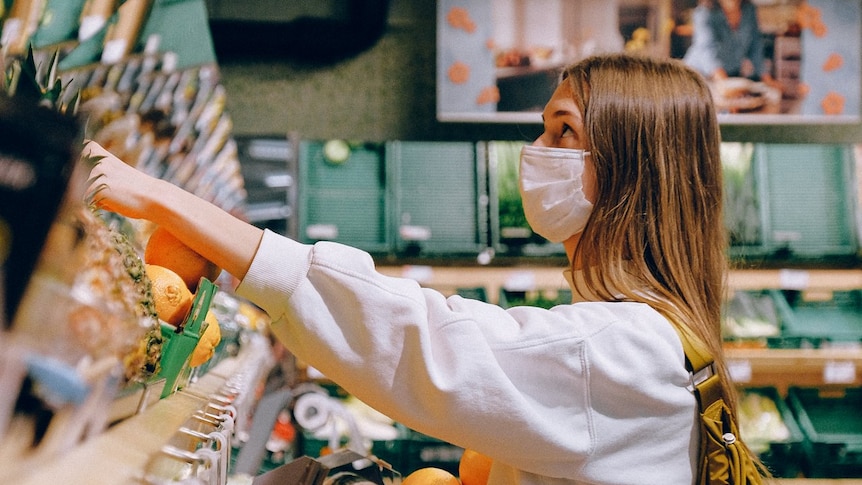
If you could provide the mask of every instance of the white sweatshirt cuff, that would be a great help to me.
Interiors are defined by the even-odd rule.
[[[266,229],[258,249],[246,275],[236,289],[236,294],[253,302],[267,312],[273,320],[280,318],[287,301],[306,277],[311,264],[313,246],[300,243]]]

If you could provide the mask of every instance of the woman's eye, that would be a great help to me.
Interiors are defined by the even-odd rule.
[[[560,137],[562,138],[574,136],[574,132],[568,125],[564,125],[563,128],[562,132]]]

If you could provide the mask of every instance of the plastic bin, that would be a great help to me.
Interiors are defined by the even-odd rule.
[[[395,251],[405,255],[476,255],[488,248],[487,179],[484,162],[479,163],[477,153],[484,145],[468,142],[441,142],[391,141],[386,144],[386,152],[389,186],[392,191]]]
[[[405,441],[403,467],[393,467],[405,476],[420,468],[431,467],[441,468],[457,476],[460,459],[463,453],[464,449],[444,441],[411,430],[408,439]]]
[[[740,432],[747,445],[755,452],[776,477],[791,478],[799,476],[802,471],[801,463],[805,457],[804,436],[788,405],[774,387],[754,387],[742,389],[740,393]]]
[[[556,305],[565,304],[570,304],[572,301],[572,292],[568,289],[547,289],[521,290],[516,290],[500,289],[499,305],[504,308],[509,308],[517,306],[532,306],[549,309]]]
[[[805,437],[806,461],[806,476],[814,478],[862,478],[862,420],[859,415],[862,408],[862,388],[853,387],[836,390],[813,388],[792,387],[788,389],[787,403],[796,416],[799,425]]]
[[[323,240],[341,242],[374,253],[391,253],[393,243],[390,218],[392,204],[390,192],[387,187],[387,169],[383,143],[350,143],[348,157],[343,160],[331,161],[324,152],[325,141],[303,140],[300,145],[298,177],[299,181],[297,207],[298,229],[297,239],[302,242],[311,243]]]
[[[774,338],[780,335],[783,318],[777,307],[773,292],[766,290],[761,291],[736,291],[730,300],[725,303],[723,308],[722,333],[724,341],[733,345],[740,345],[758,347],[766,347],[770,338]]]
[[[845,291],[775,291],[776,301],[782,314],[786,315],[783,321],[782,338],[786,342],[796,342],[798,346],[809,347],[862,347],[862,290],[847,290]]]
[[[852,146],[841,144],[755,144],[751,170],[755,179],[753,202],[728,200],[728,208],[732,211],[738,205],[752,214],[738,214],[732,217],[743,225],[729,227],[732,237],[736,228],[737,237],[730,249],[731,256],[747,259],[786,260],[816,260],[854,257],[858,248],[857,226],[855,218],[855,205],[854,168]],[[761,228],[754,227],[754,212],[759,213]]]

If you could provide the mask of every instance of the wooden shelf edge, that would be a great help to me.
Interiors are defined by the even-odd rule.
[[[486,286],[490,289],[504,287],[513,278],[532,278],[537,288],[564,288],[568,285],[563,277],[564,265],[556,266],[534,265],[500,266],[440,266],[417,264],[406,264],[398,265],[378,265],[378,270],[385,275],[412,278],[427,286],[444,289],[458,287]],[[862,289],[862,268],[837,269],[734,269],[728,272],[728,287],[737,290],[779,289],[832,289],[837,290]]]

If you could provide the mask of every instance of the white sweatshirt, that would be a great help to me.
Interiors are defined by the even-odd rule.
[[[410,428],[465,448],[472,448],[495,459],[489,484],[628,484],[647,485],[692,484],[697,450],[696,401],[689,389],[682,345],[670,322],[649,306],[637,303],[580,302],[547,310],[533,307],[505,308],[421,288],[415,281],[382,275],[375,271],[372,257],[363,251],[335,243],[301,244],[267,230],[252,264],[236,292],[263,308],[273,320],[272,330],[290,351],[370,406]]]

